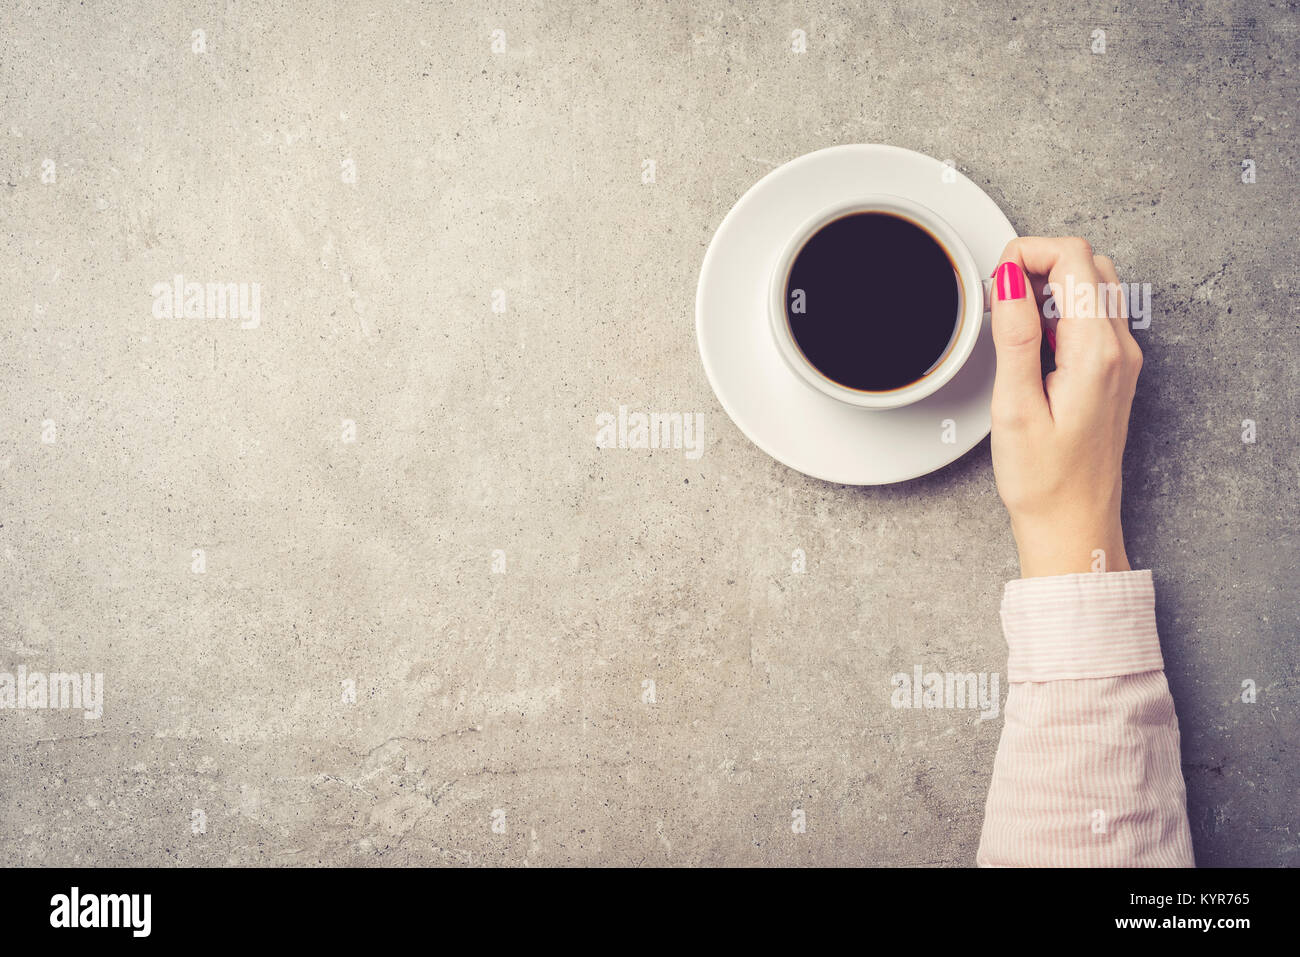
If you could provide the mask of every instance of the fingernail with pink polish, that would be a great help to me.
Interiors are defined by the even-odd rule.
[[[1000,264],[995,275],[995,283],[997,290],[998,301],[1017,300],[1025,298],[1026,290],[1024,274],[1016,263],[1008,261]]]

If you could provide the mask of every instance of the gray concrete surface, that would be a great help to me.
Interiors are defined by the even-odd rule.
[[[0,858],[6,864],[972,864],[1001,718],[890,707],[890,675],[912,670],[1004,672],[997,603],[1018,566],[984,443],[946,470],[900,487],[832,487],[781,467],[747,442],[717,405],[697,357],[692,310],[700,260],[715,227],[744,189],[779,163],[830,144],[885,141],[950,160],[998,200],[1021,233],[1084,234],[1155,295],[1127,461],[1125,517],[1134,566],[1155,569],[1161,635],[1179,712],[1197,860],[1204,865],[1297,865],[1297,356],[1296,157],[1298,16],[1293,4],[1033,4],[447,4],[385,3],[8,4],[0,37],[0,166],[5,174],[0,242],[0,669],[103,673],[103,717],[64,710],[0,711]],[[705,454],[595,448],[596,416],[619,409],[704,413]],[[155,318],[154,287],[173,278],[259,286],[260,319]]]

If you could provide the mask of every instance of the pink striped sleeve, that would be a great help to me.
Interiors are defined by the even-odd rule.
[[[1177,721],[1163,666],[1154,613],[1154,589],[1150,570],[1021,579],[1007,583],[1000,611],[1009,651],[1004,728],[996,756],[977,861],[980,866],[1193,866]]]

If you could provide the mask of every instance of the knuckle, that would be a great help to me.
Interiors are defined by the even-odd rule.
[[[1000,430],[1017,430],[1023,428],[1028,422],[1029,417],[1025,406],[1021,403],[1004,399],[993,401],[990,409],[992,426]]]
[[[1072,237],[1068,239],[1068,243],[1073,250],[1081,256],[1089,257],[1093,257],[1093,247],[1089,241],[1081,237]]]
[[[1102,370],[1109,372],[1120,370],[1125,364],[1125,354],[1123,349],[1117,341],[1111,341],[1102,346],[1098,354],[1098,364]]]
[[[1001,324],[995,324],[993,335],[995,347],[1002,352],[1038,351],[1041,334],[1034,327],[1026,327],[1022,325],[1012,326]]]

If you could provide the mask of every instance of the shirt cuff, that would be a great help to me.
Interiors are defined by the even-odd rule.
[[[1005,585],[1001,608],[1003,630],[1008,646],[1008,681],[1017,682],[1104,678],[1164,669],[1155,620],[1153,578],[1150,570],[1102,573],[1086,573],[1013,580]]]

